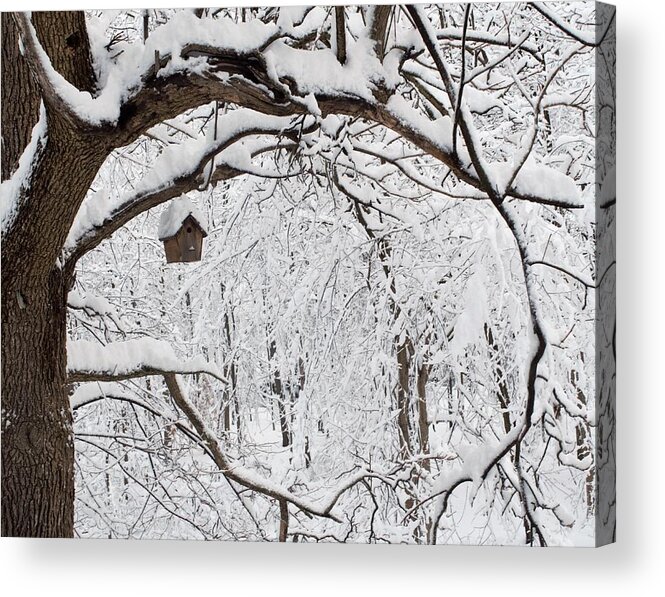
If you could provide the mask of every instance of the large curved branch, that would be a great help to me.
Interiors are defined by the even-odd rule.
[[[140,214],[161,204],[197,188],[199,180],[199,175],[204,169],[206,160],[202,160],[196,172],[175,180],[169,185],[161,189],[135,194],[120,204],[99,224],[85,232],[83,236],[75,240],[72,251],[67,255],[66,268],[72,269],[82,256],[95,248],[104,240],[111,237],[118,230]],[[210,182],[214,184],[243,174],[243,172],[223,164],[218,164],[215,169]]]
[[[167,414],[161,411],[145,401],[123,393],[120,388],[114,387],[118,384],[103,385],[97,382],[91,392],[87,386],[90,384],[80,385],[70,397],[70,403],[73,411],[77,410],[103,400],[112,400],[127,403],[140,408],[153,415],[154,417],[164,419],[167,425],[173,426],[190,440],[202,448],[208,456],[212,458],[212,454],[208,448],[200,439],[194,431],[179,421],[173,419]]]
[[[166,148],[151,171],[147,174],[133,194],[109,210],[100,221],[78,223],[84,230],[79,230],[76,223],[70,232],[66,249],[66,268],[72,268],[83,255],[93,249],[136,216],[166,201],[198,188],[204,169],[212,158],[243,139],[256,135],[282,135],[291,124],[291,119],[267,116],[240,109],[221,117],[218,129],[220,133],[215,141],[209,142],[203,138],[185,142],[181,145]],[[208,182],[213,184],[239,176],[249,171],[235,161],[217,158],[214,170]],[[162,163],[178,164],[170,178],[164,179],[162,173]],[[263,151],[276,148],[272,140],[265,148],[259,148],[248,157],[254,157]],[[84,202],[82,209],[87,209]]]
[[[42,32],[54,38],[50,40],[52,45],[64,37],[63,30],[71,37],[78,36],[77,45],[52,51],[53,57],[61,62],[61,67],[69,67],[63,75],[55,68],[49,56],[40,41],[30,13],[17,12],[12,15],[20,33],[24,57],[39,87],[45,104],[53,110],[53,114],[68,121],[71,126],[83,128],[87,124],[71,101],[74,96],[89,98],[95,82],[85,27],[85,20],[82,12],[73,12],[63,13],[60,19],[42,22],[41,28]],[[81,91],[74,84],[78,85],[85,91]],[[72,26],[77,29],[71,34]],[[62,56],[68,57],[63,61]]]
[[[214,100],[234,103],[268,115],[285,116],[307,113],[307,104],[300,96],[308,91],[307,84],[300,89],[300,82],[276,80],[261,49],[246,52],[200,44],[182,49],[177,68],[171,68],[172,73],[163,75],[155,68],[146,77],[141,87],[121,105],[117,126],[107,131],[116,145],[130,142],[156,124],[198,106]],[[474,155],[475,148],[471,140],[473,134],[464,114],[460,117],[460,125],[469,149],[470,161],[453,150],[451,139],[441,134],[437,127],[399,96],[393,95],[386,103],[376,98],[390,96],[387,89],[370,92],[368,97],[340,89],[333,93],[311,93],[322,116],[336,114],[363,118],[387,127],[446,165],[462,181],[490,196],[496,203],[499,199],[480,155]],[[74,247],[74,254],[67,257],[70,265],[138,214],[192,188],[192,182],[207,159],[242,136],[267,132],[258,128],[240,132],[234,140],[223,135],[221,143],[209,147],[203,158],[181,177],[175,178],[170,186],[140,193],[132,200],[120,206]],[[505,192],[509,196],[544,204],[570,208],[579,206],[574,202],[543,196],[520,189],[511,188]],[[215,173],[218,181],[242,174],[237,168],[223,167]],[[427,40],[433,43],[430,29],[417,19]],[[447,87],[455,87],[444,68]],[[367,81],[368,90],[376,88],[379,83]],[[159,64],[166,66],[170,58],[165,56]],[[439,56],[438,49],[431,48],[436,61]],[[189,62],[198,66],[196,71],[191,70]],[[238,115],[231,112],[228,116],[234,118]],[[205,68],[201,68],[201,60],[205,61]]]
[[[229,479],[264,495],[280,500],[286,500],[302,510],[310,514],[342,522],[330,512],[343,492],[373,473],[362,471],[352,476],[328,497],[317,502],[310,502],[293,494],[281,486],[261,477],[251,470],[230,461],[224,453],[214,432],[209,428],[196,408],[187,397],[178,379],[179,374],[206,373],[224,382],[224,378],[214,365],[207,364],[203,359],[183,361],[176,356],[167,343],[148,338],[116,343],[105,346],[86,341],[70,342],[68,346],[68,382],[119,381],[152,375],[162,375],[175,402],[194,428],[221,472]],[[79,396],[78,405],[88,404],[87,396]]]

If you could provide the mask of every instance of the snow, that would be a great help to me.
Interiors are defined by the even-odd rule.
[[[96,382],[92,383],[84,383],[79,385],[70,397],[70,407],[74,410],[96,400],[101,396],[122,396],[136,401],[136,397],[126,390],[121,384],[114,382]]]
[[[67,344],[68,370],[70,374],[89,375],[93,378],[95,374],[120,378],[138,374],[142,371],[151,370],[169,372],[190,373],[205,372],[223,380],[223,375],[214,364],[209,363],[201,356],[190,359],[184,359],[176,354],[171,345],[164,341],[151,338],[141,338],[127,341],[113,343],[103,346],[96,342],[85,340],[69,340]]]
[[[424,115],[413,108],[412,105],[399,95],[394,95],[389,100],[386,106],[387,110],[395,117],[401,121],[405,126],[422,137],[428,140],[436,147],[448,153],[452,153],[452,132],[453,126],[450,117],[444,116],[436,120],[431,120]]]
[[[105,298],[88,294],[84,296],[75,291],[69,291],[67,302],[69,307],[92,312],[100,316],[110,318],[121,331],[123,329],[117,312],[113,305]]]
[[[181,144],[165,148],[155,162],[150,170],[137,185],[135,191],[138,195],[168,187],[173,181],[193,173],[200,167],[201,162],[222,151],[246,135],[271,134],[277,134],[290,127],[293,121],[292,117],[283,117],[264,115],[249,109],[237,109],[218,117],[217,140],[203,137],[186,141]]]
[[[454,335],[449,344],[451,354],[458,357],[463,356],[468,345],[484,342],[484,325],[489,321],[488,302],[486,287],[486,275],[484,267],[479,266],[467,283],[464,298],[464,310],[458,318],[454,326]]]
[[[188,46],[210,47],[222,52],[226,51],[239,55],[251,52],[262,46],[279,31],[275,24],[266,24],[256,19],[245,23],[236,23],[227,18],[213,19],[200,19],[187,10],[174,14],[169,22],[153,31],[145,44],[137,42],[125,45],[114,63],[100,63],[99,51],[96,52],[96,68],[104,78],[102,91],[95,98],[87,91],[80,91],[54,69],[48,56],[38,42],[34,28],[30,22],[28,32],[35,44],[35,51],[44,75],[57,97],[81,120],[92,125],[113,125],[117,123],[122,105],[142,88],[145,77],[154,67],[156,51],[162,57],[170,57],[168,65],[159,71],[158,76],[164,76],[185,70],[200,70],[205,67],[205,59],[182,56],[183,50]]]
[[[487,439],[483,442],[478,444],[461,444],[457,449],[461,462],[457,462],[451,470],[443,473],[434,484],[434,494],[443,494],[449,492],[462,482],[473,482],[476,486],[482,481],[487,472],[493,465],[516,441],[520,432],[520,426],[513,428],[510,432],[499,439],[493,438]]]
[[[271,178],[284,177],[287,173],[281,168],[272,167],[261,165],[254,163],[253,154],[262,152],[265,148],[274,146],[274,139],[265,136],[263,137],[251,137],[244,140],[234,143],[216,155],[215,160],[216,166],[224,165],[236,170],[242,172],[258,177]]]
[[[60,73],[56,71],[45,51],[38,41],[34,27],[29,20],[27,26],[27,33],[30,37],[35,54],[35,60],[38,64],[46,83],[50,86],[55,97],[80,119],[91,124],[100,124],[106,122],[116,123],[120,110],[120,87],[116,85],[105,87],[106,93],[98,98],[93,98],[89,92],[79,90],[65,79]]]
[[[558,454],[559,461],[564,465],[582,470],[588,470],[594,462],[590,454],[587,456],[580,460],[574,453],[567,453],[561,450]]]
[[[28,187],[33,169],[36,164],[39,153],[44,149],[47,139],[47,119],[44,105],[41,101],[39,119],[32,130],[30,141],[20,157],[18,167],[11,177],[0,184],[0,228],[3,235],[9,230],[17,214],[22,193]]]
[[[572,512],[562,504],[557,504],[559,505],[554,506],[553,511],[555,515],[562,525],[571,527],[574,524],[576,519]]]
[[[206,234],[207,223],[201,211],[194,205],[192,201],[186,194],[181,197],[171,200],[161,214],[158,231],[158,236],[159,240],[165,240],[174,236],[181,227],[185,219],[190,215],[198,223]]]
[[[477,113],[484,114],[494,107],[503,110],[503,105],[500,100],[488,93],[481,91],[470,86],[465,86],[463,93],[463,101],[466,102],[470,110]]]
[[[299,24],[302,23],[310,7],[304,6],[289,6],[280,8],[277,24],[283,31],[290,31]]]
[[[367,40],[360,40],[349,45],[347,62],[342,66],[331,49],[312,50],[303,50],[291,47],[281,41],[274,42],[264,53],[268,75],[277,82],[285,78],[293,80],[300,95],[306,96],[310,93],[335,97],[346,95],[357,97],[373,103],[372,82],[381,79],[382,68],[377,58],[372,54]],[[307,105],[312,108],[310,99]]]
[[[535,162],[534,157],[529,157],[521,168],[511,186],[512,191],[525,196],[536,197],[558,202],[570,206],[582,206],[580,191],[574,180],[565,174],[548,166]],[[506,189],[515,167],[512,163],[504,162],[495,162],[487,165],[502,195],[511,190]]]
[[[98,190],[90,193],[83,202],[71,227],[65,246],[66,251],[74,249],[78,240],[87,233],[104,224],[108,216],[112,213],[114,205],[111,201],[107,189],[103,187]]]
[[[132,203],[140,201],[151,195],[170,187],[180,180],[195,173],[205,161],[216,155],[215,162],[217,166],[225,163],[225,157],[230,156],[230,166],[242,169],[243,163],[247,161],[248,155],[241,149],[235,150],[231,148],[247,135],[278,134],[292,125],[293,118],[263,115],[248,109],[238,109],[218,117],[217,140],[206,137],[189,139],[179,144],[165,147],[146,174],[139,179],[130,195],[111,200],[107,191],[103,188],[87,197],[84,201],[69,232],[65,246],[65,253],[73,252],[81,240],[108,221],[117,213],[129,207]],[[261,172],[250,167],[250,172]]]
[[[277,25],[281,33],[290,37],[297,39],[302,37],[311,31],[321,29],[328,14],[327,6],[293,6],[291,7],[281,7],[277,21]]]

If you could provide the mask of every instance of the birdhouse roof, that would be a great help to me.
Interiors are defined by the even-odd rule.
[[[192,202],[188,196],[184,196],[170,201],[170,202],[161,214],[158,232],[159,240],[166,240],[176,235],[189,217],[200,230],[204,237],[208,235],[204,225],[205,220],[201,212]]]

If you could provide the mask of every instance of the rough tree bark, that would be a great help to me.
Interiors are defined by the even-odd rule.
[[[32,128],[38,121],[39,113],[39,96],[37,88],[27,65],[19,53],[19,35],[11,13],[3,12],[1,16],[2,50],[1,118],[2,130],[2,161],[1,172],[3,181],[9,178],[17,166],[21,153],[29,142]],[[7,65],[13,65],[10,77],[6,73]]]
[[[79,204],[60,199],[72,194],[82,199],[104,158],[98,144],[59,122],[57,115],[49,115],[47,125],[48,135],[35,168],[30,192],[11,227],[3,237],[2,266],[2,536],[64,537],[73,536],[74,483],[74,456],[71,413],[66,388],[66,298],[73,274],[58,267],[58,256]],[[5,180],[14,171],[38,118],[39,94],[18,45],[19,37],[17,26],[12,16],[5,13],[2,17],[3,57],[1,74],[3,95],[2,174]],[[68,80],[82,89],[91,90],[94,79],[83,13],[62,13],[55,19],[51,13],[34,13],[33,22],[41,42],[54,63]]]

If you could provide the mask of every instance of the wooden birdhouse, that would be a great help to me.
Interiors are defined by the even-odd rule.
[[[208,235],[202,223],[203,217],[186,195],[177,199],[172,200],[161,215],[159,229],[159,240],[163,240],[167,263],[200,261],[202,255],[203,239]]]

